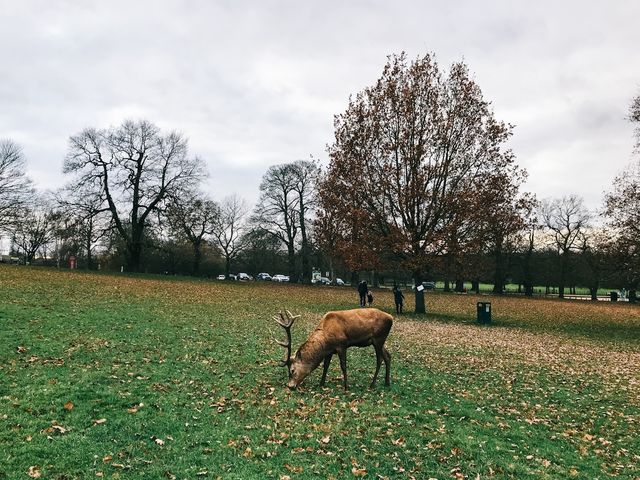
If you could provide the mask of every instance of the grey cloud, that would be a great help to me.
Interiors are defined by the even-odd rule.
[[[543,196],[577,193],[586,196],[589,206],[598,207],[602,191],[629,159],[633,144],[632,129],[621,115],[640,86],[640,62],[638,58],[640,4],[636,2],[486,2],[354,1],[299,2],[270,0],[259,2],[158,1],[0,1],[0,51],[3,61],[3,79],[0,83],[0,137],[10,136],[24,146],[32,175],[43,188],[53,188],[65,182],[60,172],[68,137],[87,126],[105,127],[129,117],[147,117],[163,128],[180,130],[190,138],[191,151],[207,159],[211,176],[207,185],[217,198],[237,191],[254,202],[261,176],[268,165],[313,155],[325,159],[325,145],[332,140],[332,117],[345,109],[348,96],[375,82],[388,54],[404,50],[412,57],[433,50],[443,67],[464,58],[500,119],[517,124],[511,144],[521,164],[531,171],[527,188]]]

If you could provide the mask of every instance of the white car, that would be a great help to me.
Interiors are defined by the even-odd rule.
[[[238,280],[241,281],[249,281],[253,280],[253,277],[250,275],[246,273],[239,273],[237,277]]]
[[[219,280],[225,280],[226,278],[224,274],[221,274],[217,276],[216,279]]]
[[[340,278],[336,278],[335,283],[336,285],[341,286],[345,286],[345,282],[341,279]]]
[[[272,277],[272,281],[277,282],[289,282],[290,280],[288,276],[280,274],[277,274]]]

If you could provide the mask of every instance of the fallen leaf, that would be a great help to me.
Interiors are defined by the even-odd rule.
[[[249,447],[247,447],[243,453],[243,456],[247,458],[252,456],[252,449]]]
[[[39,467],[40,466],[30,466],[27,472],[28,476],[32,478],[39,478],[41,477],[41,473]]]
[[[324,444],[328,444],[330,441],[330,436],[328,435],[326,436],[322,438],[321,438],[320,442],[322,442]]]
[[[351,471],[354,476],[359,476],[363,477],[365,476],[367,472],[366,468],[359,468],[353,467]]]
[[[107,463],[111,461],[113,458],[113,456],[111,455],[107,455],[102,458],[103,463]]]
[[[18,346],[17,349],[17,353],[24,353],[28,350],[23,346]]]
[[[94,425],[98,425],[103,424],[107,422],[107,419],[105,418],[100,418],[102,419],[93,420]]]
[[[164,440],[163,440],[159,438],[155,438],[155,440],[154,440],[157,445],[163,446],[165,444]]]
[[[52,429],[62,434],[66,433],[67,431],[63,426],[55,424],[56,425],[52,425]]]
[[[68,411],[71,411],[74,407],[74,403],[71,401],[69,401],[64,404],[64,409]]]

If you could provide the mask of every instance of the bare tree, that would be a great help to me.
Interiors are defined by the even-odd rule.
[[[589,289],[592,302],[598,300],[597,293],[606,272],[610,259],[609,253],[611,241],[609,232],[600,228],[586,228],[579,248],[585,269],[583,275]]]
[[[57,209],[61,218],[62,231],[60,233],[64,240],[70,241],[78,246],[80,251],[84,251],[86,258],[85,268],[90,270],[93,266],[93,255],[100,242],[107,234],[111,226],[111,217],[109,208],[106,202],[102,191],[98,191],[83,184],[70,184],[56,194]]]
[[[299,197],[296,190],[298,186],[298,178],[294,169],[291,164],[283,164],[270,167],[264,175],[260,187],[261,195],[252,220],[258,227],[280,240],[287,250],[288,269],[291,282],[297,280],[295,264],[296,241],[299,230]]]
[[[295,179],[295,183],[293,189],[298,198],[297,203],[298,220],[301,237],[302,277],[303,283],[311,283],[312,271],[312,267],[310,261],[310,236],[308,230],[310,223],[308,218],[317,205],[317,190],[316,190],[320,175],[320,167],[313,161],[298,160],[290,165]]]
[[[215,202],[193,192],[189,192],[178,199],[174,199],[171,203],[167,211],[167,218],[170,226],[174,233],[185,238],[191,245],[193,252],[193,256],[192,275],[198,275],[200,271],[200,266],[202,258],[202,247],[205,242],[207,237],[213,234],[219,221],[220,213],[219,208]]]
[[[215,242],[220,249],[225,259],[225,273],[228,278],[231,268],[231,262],[242,252],[246,245],[245,237],[247,216],[249,211],[247,204],[239,195],[236,194],[223,198],[219,208],[219,214],[213,226],[212,234]]]
[[[520,238],[520,244],[519,248],[525,294],[527,296],[532,296],[534,286],[533,263],[533,258],[536,245],[537,235],[542,227],[539,223],[537,212],[538,203],[532,205],[533,208],[527,212],[524,218],[524,229]]]
[[[571,195],[551,200],[547,199],[543,201],[540,210],[540,216],[544,225],[551,234],[553,246],[557,249],[560,259],[559,297],[564,299],[564,293],[570,261],[571,253],[579,251],[584,241],[585,232],[590,222],[591,216],[585,206],[582,198],[575,195]]]
[[[30,181],[26,176],[25,170],[26,166],[26,160],[19,145],[10,140],[0,140],[0,230],[4,227],[8,226],[12,220],[20,217],[26,204],[26,202],[33,190]]]
[[[153,215],[160,215],[165,211],[168,199],[178,197],[179,193],[193,187],[203,175],[202,161],[188,156],[187,139],[181,134],[174,132],[163,135],[157,127],[148,121],[125,121],[121,126],[105,130],[87,129],[70,138],[70,148],[64,163],[64,173],[75,174],[74,183],[80,183],[105,198],[114,226],[125,246],[128,270],[140,271],[145,229],[153,222]]]
[[[534,195],[519,192],[519,188],[527,177],[522,171],[514,171],[507,175],[499,174],[486,179],[483,190],[481,211],[483,211],[485,220],[482,235],[487,241],[488,252],[494,258],[494,293],[503,294],[507,270],[507,259],[515,250],[517,245],[521,243],[521,236],[526,233],[533,234],[535,230],[530,230],[527,221],[531,216],[537,204]],[[533,238],[528,239],[532,242]]]
[[[53,212],[49,205],[48,201],[42,197],[33,198],[30,206],[26,207],[18,218],[14,219],[11,225],[11,241],[13,246],[22,257],[25,264],[29,264],[33,262],[38,252],[43,250],[53,238],[53,231],[54,223],[52,217]],[[46,258],[46,251],[41,254]]]

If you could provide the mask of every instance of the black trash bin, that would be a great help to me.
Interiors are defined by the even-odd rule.
[[[477,302],[477,322],[481,324],[487,324],[491,323],[491,302]]]
[[[611,302],[615,302],[618,301],[618,292],[616,291],[611,291],[610,294],[610,298]]]

